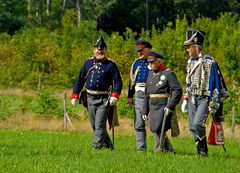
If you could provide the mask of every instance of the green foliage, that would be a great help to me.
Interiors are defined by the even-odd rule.
[[[4,32],[1,32],[0,35],[0,43],[8,43],[11,39],[10,35]]]
[[[60,108],[59,99],[55,98],[57,97],[53,95],[55,94],[51,92],[46,90],[41,90],[37,95],[36,100],[35,100],[31,110],[32,112],[36,113],[41,116],[46,118],[50,118],[54,115],[56,115],[58,117],[62,117],[63,115],[63,108]]]
[[[135,42],[139,39],[150,41],[153,46],[153,50],[161,53],[164,55],[167,66],[173,69],[184,89],[185,84],[186,66],[188,57],[184,49],[183,44],[185,37],[185,32],[187,28],[198,28],[207,32],[207,37],[204,43],[204,52],[211,55],[217,61],[228,87],[235,81],[236,87],[235,91],[239,91],[239,83],[240,69],[239,65],[240,49],[238,42],[240,35],[240,24],[238,15],[231,13],[225,13],[215,20],[204,17],[199,17],[189,26],[187,19],[178,17],[175,23],[169,22],[164,29],[160,30],[158,26],[153,25],[151,30],[146,30],[142,28],[141,33],[137,33],[130,28],[126,28],[126,32],[121,36],[117,31],[109,35],[101,31],[97,31],[97,26],[96,22],[86,21],[83,20],[78,28],[74,23],[74,11],[69,10],[64,15],[62,19],[63,29],[51,30],[45,27],[33,28],[26,28],[11,36],[5,33],[0,34],[0,86],[5,87],[17,87],[36,90],[38,88],[42,88],[50,86],[59,89],[72,88],[81,67],[85,60],[93,56],[93,45],[100,35],[103,36],[108,46],[108,57],[115,61],[119,69],[123,79],[123,94],[121,99],[126,102],[124,93],[127,89],[131,65],[137,57],[135,49]],[[125,104],[120,102],[119,111],[125,116],[131,115],[124,108]],[[238,103],[237,97],[233,97],[231,101],[226,103],[228,112],[229,112],[234,102]],[[232,114],[226,113],[227,117],[230,118]]]
[[[23,6],[24,8],[25,3],[22,2],[17,4],[18,0],[11,0],[3,2],[2,1],[2,0],[0,2],[0,32],[6,32],[11,35],[12,35],[24,25],[24,21],[23,19],[25,14],[24,13]],[[18,17],[20,12],[22,17]]]
[[[240,94],[239,89],[236,85],[238,84],[235,82],[233,82],[232,85],[229,86],[228,89],[231,96],[231,97],[226,100],[224,106],[224,114],[226,117],[227,123],[228,121],[229,125],[231,125],[233,116],[233,107],[235,110],[235,123],[240,124],[240,109],[238,105],[240,105]]]
[[[130,108],[129,106],[128,108],[127,101],[127,95],[126,93],[122,93],[121,97],[120,98],[118,103],[117,104],[117,111],[119,116],[124,117],[130,118],[133,119],[134,115],[134,107]]]
[[[10,100],[5,100],[5,99],[2,95],[0,98],[0,120],[3,120],[7,118],[11,115],[12,115],[13,112],[9,109],[11,109],[11,104]]]
[[[62,118],[64,114],[63,103],[63,96],[62,94],[61,99],[56,92],[52,92],[53,88],[51,88],[51,92],[49,88],[42,88],[38,94],[32,94],[30,95],[21,93],[21,94],[16,93],[16,95],[12,94],[11,95],[7,94],[0,95],[0,120],[4,120],[16,114],[25,115],[25,113],[29,113],[33,115],[34,116],[38,116],[44,118],[52,118],[50,117]],[[67,111],[71,117],[73,117],[77,119],[86,119],[87,115],[87,111],[85,109],[81,104],[76,107],[71,106],[70,99],[68,96],[66,99],[66,103]]]
[[[15,114],[19,112],[22,113],[24,113],[25,112],[27,108],[25,104],[23,104],[22,100],[24,99],[18,96],[12,96],[0,95],[0,120],[4,120]]]

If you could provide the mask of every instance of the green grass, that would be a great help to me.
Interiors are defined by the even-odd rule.
[[[94,173],[95,172],[128,172],[152,172],[177,173],[175,172],[183,173],[187,172],[192,173],[198,173],[235,172],[239,172],[240,168],[239,161],[240,141],[226,140],[226,147],[227,151],[225,154],[221,146],[209,146],[209,158],[199,158],[196,154],[196,150],[193,141],[189,138],[179,139],[177,138],[171,139],[176,150],[177,154],[162,154],[153,152],[153,139],[151,135],[148,138],[148,151],[144,153],[135,152],[135,136],[115,136],[115,150],[111,151],[107,150],[102,150],[98,151],[92,150],[91,146],[93,135],[91,134],[79,132],[60,132],[38,131],[10,131],[2,130],[0,133],[0,172],[25,172],[79,172],[83,173],[88,172]]]

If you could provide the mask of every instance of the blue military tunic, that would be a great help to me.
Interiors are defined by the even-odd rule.
[[[130,74],[131,78],[131,80],[129,86],[128,94],[128,98],[133,98],[133,96],[135,93],[135,87],[136,83],[146,83],[149,71],[148,64],[149,66],[147,59],[138,59],[133,63]]]
[[[113,91],[114,91],[120,94],[122,89],[122,81],[119,70],[114,62],[108,59],[107,58],[104,62],[96,63],[94,62],[94,58],[91,58],[86,61],[81,69],[79,76],[75,84],[73,89],[73,93],[78,94],[79,94],[83,87],[86,81],[86,87],[88,90],[99,91],[108,91],[109,87],[114,84],[114,86]],[[92,68],[92,69],[89,73],[90,68]]]

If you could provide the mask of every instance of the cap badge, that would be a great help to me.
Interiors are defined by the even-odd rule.
[[[196,43],[198,39],[197,37],[194,37],[194,43]]]

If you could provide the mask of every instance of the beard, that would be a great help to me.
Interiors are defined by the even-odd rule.
[[[103,54],[99,54],[95,56],[97,60],[102,60],[107,56]]]

